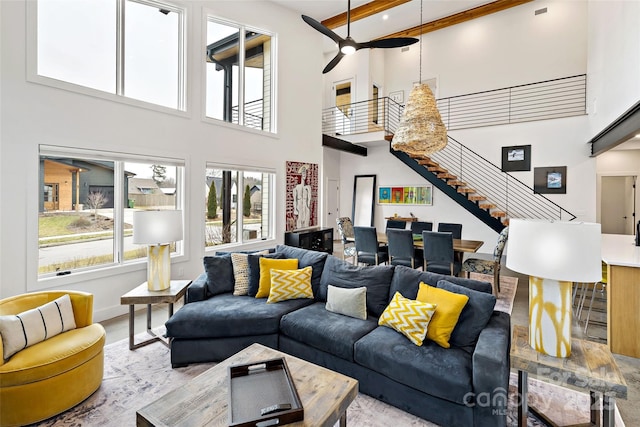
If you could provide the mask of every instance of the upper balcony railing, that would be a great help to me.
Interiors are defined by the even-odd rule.
[[[438,99],[437,106],[443,121],[448,130],[509,124],[531,121],[561,118],[586,114],[586,74],[470,94]],[[383,97],[324,109],[322,115],[323,133],[330,135],[349,135],[379,131],[386,131],[393,133],[397,127],[404,107],[387,97]]]
[[[447,130],[451,130],[552,119],[581,115],[586,115],[586,74],[574,76],[476,93],[444,98],[437,100],[437,106]]]

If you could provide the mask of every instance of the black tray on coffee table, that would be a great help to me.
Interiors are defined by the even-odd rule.
[[[261,427],[282,425],[304,420],[304,410],[284,358],[277,358],[249,364],[231,366],[228,368],[229,388],[229,427]]]

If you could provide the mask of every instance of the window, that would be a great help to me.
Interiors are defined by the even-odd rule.
[[[274,53],[274,37],[261,30],[249,29],[244,26],[222,21],[209,16],[207,24],[206,69],[206,116],[215,119],[255,129],[271,132],[275,132],[275,125],[272,93],[275,58]]]
[[[147,257],[146,247],[132,243],[133,211],[148,209],[180,209],[183,203],[181,186],[184,164],[181,160],[126,157],[118,154],[63,149],[42,146],[40,152],[40,188],[44,189],[39,200],[38,229],[39,252],[38,277],[68,274],[74,271],[83,271],[140,260]],[[182,254],[181,244],[172,244],[172,254]]]
[[[236,170],[215,166],[209,166],[206,170],[206,186],[205,239],[206,247],[247,242],[273,238],[273,212],[272,193],[274,177],[273,173],[262,171]]]
[[[37,75],[120,96],[179,110],[185,110],[184,51],[184,9],[167,4],[150,0],[37,0]]]

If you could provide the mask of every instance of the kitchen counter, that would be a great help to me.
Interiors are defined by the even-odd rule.
[[[635,235],[622,235],[602,234],[602,259],[607,265],[607,341],[611,352],[633,357],[640,358],[640,298],[640,247],[635,246]]]

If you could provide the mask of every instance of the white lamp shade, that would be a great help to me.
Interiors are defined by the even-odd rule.
[[[164,244],[182,240],[183,236],[182,215],[182,211],[178,210],[156,210],[152,211],[133,211],[133,244],[148,244],[152,245],[159,244]]]
[[[601,224],[595,223],[543,220],[524,219],[511,219],[509,225],[509,239],[507,250],[506,266],[513,271],[541,278],[561,281],[582,282],[586,283],[597,282],[602,279],[601,236]]]

